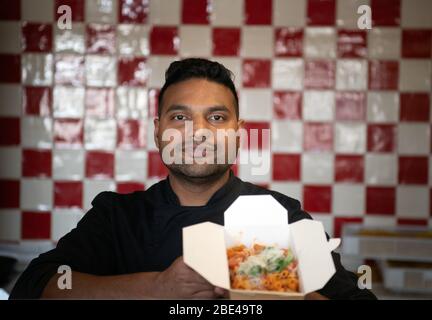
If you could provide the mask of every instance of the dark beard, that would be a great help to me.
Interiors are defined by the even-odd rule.
[[[232,164],[209,164],[200,165],[194,164],[173,164],[167,166],[170,172],[178,178],[180,179],[196,185],[203,185],[211,183],[220,179],[230,168]]]

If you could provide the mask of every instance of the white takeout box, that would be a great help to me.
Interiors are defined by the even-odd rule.
[[[183,254],[184,262],[215,286],[229,290],[231,299],[303,299],[306,294],[323,288],[335,272],[335,266],[330,252],[340,245],[340,239],[333,239],[327,240],[322,222],[305,219],[288,225],[287,210],[275,199],[270,195],[249,195],[238,197],[224,213],[225,226],[209,222],[201,223],[183,228]],[[254,243],[258,243],[266,245],[277,245],[282,248],[291,248],[298,261],[298,272],[300,287],[300,293],[231,289],[228,264],[227,249],[234,245],[243,244],[249,247]]]

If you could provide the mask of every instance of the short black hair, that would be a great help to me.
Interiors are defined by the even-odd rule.
[[[215,61],[211,61],[207,59],[199,58],[187,58],[185,59],[172,62],[165,73],[165,82],[159,93],[158,100],[158,117],[161,117],[161,109],[163,96],[167,88],[170,86],[180,82],[195,78],[200,79],[205,79],[222,85],[228,88],[234,96],[235,100],[236,117],[239,118],[239,108],[238,97],[233,80],[235,75],[231,71],[221,64]]]

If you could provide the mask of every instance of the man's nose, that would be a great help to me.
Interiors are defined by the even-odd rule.
[[[197,119],[195,119],[193,120],[194,140],[197,141],[201,142],[204,138],[205,140],[205,131],[209,130],[207,121],[201,117]]]

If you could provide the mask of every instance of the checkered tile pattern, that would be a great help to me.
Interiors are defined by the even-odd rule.
[[[432,0],[99,0],[2,0],[0,15],[0,241],[57,240],[72,228],[86,211],[95,195],[104,190],[127,192],[148,187],[166,174],[152,139],[152,121],[157,109],[157,93],[163,82],[164,71],[173,59],[191,56],[209,57],[220,61],[235,73],[241,106],[241,115],[247,122],[247,128],[271,128],[272,147],[261,145],[262,151],[270,155],[272,171],[263,176],[252,176],[249,166],[238,166],[235,171],[242,178],[274,189],[301,200],[305,209],[324,223],[328,232],[337,236],[344,222],[362,222],[369,225],[431,224],[432,170],[431,144]],[[368,3],[372,9],[373,30],[357,29],[357,7]],[[72,7],[72,30],[60,30],[55,22],[59,17],[57,9],[63,3]]]

